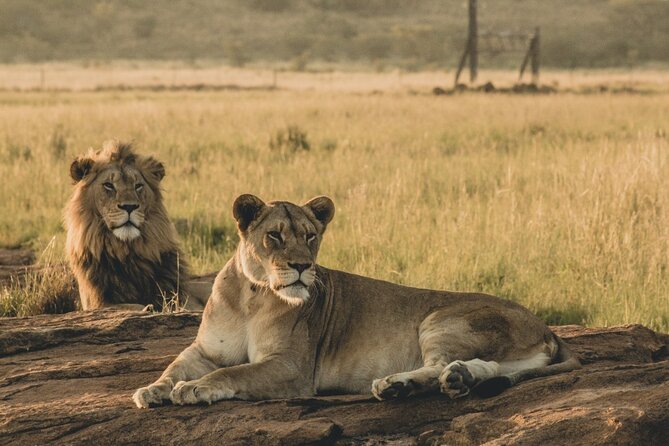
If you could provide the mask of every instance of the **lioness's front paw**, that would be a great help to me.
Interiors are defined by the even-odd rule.
[[[169,392],[167,392],[159,386],[150,385],[136,390],[132,397],[133,400],[138,408],[148,408],[152,405],[161,405],[163,401],[169,399]]]
[[[463,397],[469,394],[472,387],[476,384],[476,380],[463,361],[454,361],[445,367],[439,378],[441,392],[446,394],[453,399]]]
[[[181,405],[203,403],[211,403],[219,400],[232,398],[233,393],[224,389],[217,389],[216,387],[198,380],[185,382],[185,381],[178,382],[170,394],[171,401],[175,404]]]

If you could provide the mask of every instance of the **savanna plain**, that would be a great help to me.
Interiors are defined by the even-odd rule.
[[[253,193],[267,200],[280,199],[301,202],[321,193],[332,197],[338,210],[327,231],[319,259],[326,266],[412,286],[491,293],[523,303],[551,324],[607,325],[641,323],[659,331],[669,330],[669,93],[635,94],[623,93],[524,95],[466,93],[444,96],[406,89],[339,91],[315,88],[299,90],[281,89],[200,90],[1,91],[0,101],[0,246],[34,248],[42,265],[64,262],[62,211],[72,187],[68,172],[72,158],[110,138],[133,141],[140,152],[154,154],[164,162],[168,174],[163,183],[168,211],[175,223],[195,274],[219,270],[235,250],[237,236],[230,206],[239,193]],[[30,314],[30,298],[60,279],[53,273],[0,290],[0,316]]]

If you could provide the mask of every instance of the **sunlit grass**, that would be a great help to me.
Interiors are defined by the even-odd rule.
[[[17,316],[19,317],[45,313],[60,313],[77,310],[75,283],[73,276],[58,258],[54,249],[54,239],[52,238],[40,256],[40,261],[37,268],[25,271],[24,275],[12,279],[8,285],[0,288],[0,316],[9,317]]]
[[[140,151],[157,154],[166,164],[165,192],[169,214],[174,218],[196,273],[219,270],[233,251],[237,240],[230,207],[238,194],[251,192],[265,199],[285,199],[300,202],[322,193],[334,199],[338,211],[325,239],[320,258],[322,265],[411,285],[444,289],[484,291],[522,302],[550,322],[601,325],[642,323],[654,328],[669,331],[669,191],[668,96],[594,95],[507,96],[469,94],[447,97],[388,92],[380,94],[272,91],[239,92],[14,93],[0,93],[0,203],[0,245],[42,246],[55,235],[56,251],[61,253],[64,237],[60,216],[71,187],[67,171],[71,157],[109,138],[134,139]],[[273,149],[270,142],[291,126],[300,130],[308,142],[309,150]]]

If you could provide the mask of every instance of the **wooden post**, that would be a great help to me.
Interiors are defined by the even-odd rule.
[[[470,70],[470,82],[473,83],[476,81],[478,72],[478,41],[477,18],[477,0],[469,0],[469,34],[468,39]]]
[[[536,26],[535,30],[535,34],[532,40],[532,56],[531,61],[532,77],[532,81],[535,85],[539,84],[540,57],[540,28]]]
[[[526,68],[528,62],[532,56],[532,43],[534,39],[533,37],[532,37],[528,46],[528,48],[525,55],[520,67],[519,74],[518,82],[521,83],[522,81],[523,75]]]
[[[519,77],[519,82],[521,82],[525,70],[528,63],[529,62],[531,66],[532,76],[532,84],[538,85],[539,81],[540,57],[539,27],[537,27],[534,34],[531,38],[528,48],[520,68]]]
[[[455,86],[457,87],[460,75],[469,56],[470,68],[470,82],[473,83],[476,81],[478,70],[478,41],[477,18],[477,0],[469,0],[469,14],[468,37],[465,49],[461,57],[455,77]]]
[[[463,53],[461,57],[461,59],[456,72],[455,81],[455,85],[457,88],[459,78],[462,71],[464,67],[467,57],[468,56],[470,47],[469,42],[467,42],[467,44]]]

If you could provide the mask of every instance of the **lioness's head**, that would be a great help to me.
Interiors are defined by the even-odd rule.
[[[303,304],[309,297],[309,289],[314,282],[316,274],[315,267],[318,252],[323,233],[334,215],[334,204],[328,197],[322,196],[314,198],[302,206],[280,201],[265,203],[256,196],[246,194],[237,198],[233,206],[233,214],[237,222],[240,238],[238,257],[243,274],[253,283],[271,288],[282,300],[294,305]]]
[[[85,155],[74,160],[70,167],[70,174],[76,185],[75,197],[80,203],[80,211],[94,211],[97,217],[101,220],[108,231],[123,242],[130,242],[142,234],[143,226],[156,204],[161,202],[159,184],[165,174],[164,165],[153,158],[136,155],[129,144],[112,141],[107,141],[101,150],[91,150]]]

